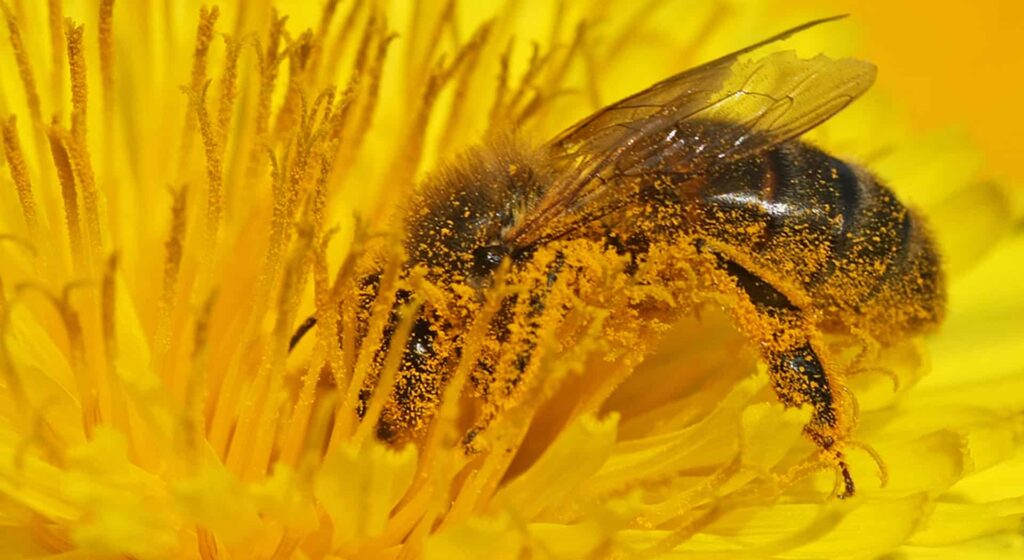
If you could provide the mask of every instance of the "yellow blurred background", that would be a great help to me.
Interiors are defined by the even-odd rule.
[[[859,55],[879,65],[878,86],[903,101],[912,124],[924,130],[949,127],[961,127],[986,156],[987,168],[985,175],[1024,188],[1024,33],[1024,2],[991,0],[956,1],[803,0],[791,6],[804,12],[811,9],[824,15],[849,12],[862,31]]]

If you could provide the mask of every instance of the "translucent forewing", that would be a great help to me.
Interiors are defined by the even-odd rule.
[[[684,72],[598,111],[558,136],[544,148],[560,172],[558,182],[506,234],[508,240],[521,248],[551,240],[633,202],[639,182],[621,179],[662,174],[697,176],[720,164],[750,156],[797,137],[833,116],[867,90],[874,81],[875,67],[869,63],[853,59],[834,60],[821,55],[811,59],[801,59],[791,52],[779,52],[746,61],[739,57],[819,22],[812,22],[768,40]]]

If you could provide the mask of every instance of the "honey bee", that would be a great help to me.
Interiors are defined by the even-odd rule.
[[[434,284],[484,294],[500,268],[511,273],[526,266],[538,251],[571,240],[588,240],[613,249],[628,260],[621,273],[636,276],[655,247],[674,249],[711,288],[727,294],[738,328],[757,347],[779,400],[786,406],[808,405],[813,411],[804,433],[837,468],[839,497],[853,496],[855,487],[844,458],[843,445],[852,423],[836,372],[825,366],[821,333],[864,333],[884,345],[935,327],[944,313],[944,288],[939,256],[923,220],[869,172],[798,139],[846,107],[873,85],[875,66],[855,59],[800,58],[790,51],[750,57],[793,34],[835,18],[809,22],[666,79],[594,113],[540,146],[525,146],[519,141],[495,141],[475,148],[426,179],[405,217],[405,247],[410,267],[423,266]],[[396,410],[379,432],[387,439],[401,429],[403,407],[418,395],[438,395],[453,353],[441,354],[439,337],[448,337],[444,347],[459,346],[449,321],[424,312],[415,322],[404,351],[404,376],[395,389]],[[549,281],[569,272],[557,259],[547,265]],[[493,330],[499,338],[508,335],[499,312]],[[525,347],[518,368],[527,368],[530,348]],[[533,295],[528,304],[543,308],[543,296]]]

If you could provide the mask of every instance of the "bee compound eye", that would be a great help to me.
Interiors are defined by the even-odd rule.
[[[508,253],[505,247],[498,245],[480,246],[473,250],[473,273],[477,276],[484,276],[488,275],[496,269],[501,263],[503,259]]]

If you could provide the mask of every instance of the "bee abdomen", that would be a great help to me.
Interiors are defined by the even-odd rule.
[[[900,203],[889,189],[881,186],[870,176],[854,172],[844,163],[834,159],[835,179],[828,187],[840,193],[839,221],[832,229],[830,243],[831,257],[820,270],[811,276],[805,286],[812,293],[824,288],[832,292],[841,291],[846,298],[860,302],[870,295],[905,251],[909,233],[914,226],[908,209]]]
[[[862,218],[867,203],[853,171],[844,163],[808,146],[793,141],[759,156],[724,166],[708,177],[699,195],[696,229],[700,235],[709,237],[739,253],[745,262],[757,269],[772,272],[771,276],[785,279],[796,290],[807,291],[836,273],[836,252],[846,250],[844,237]]]
[[[779,290],[808,302],[820,315],[863,326],[884,335],[916,331],[939,320],[943,298],[941,276],[937,253],[923,222],[871,175],[804,143],[790,142],[752,158],[724,165],[706,178],[697,195],[694,228],[696,235],[711,240],[758,275],[771,280]]]
[[[818,301],[824,311],[847,311],[860,320],[859,326],[884,337],[918,331],[938,321],[943,301],[940,265],[937,252],[922,219],[900,202],[892,191],[865,172],[856,171],[835,182],[837,191],[857,194],[842,197],[842,224],[834,230],[831,248],[832,258],[805,284],[812,301]]]
[[[900,334],[919,332],[938,324],[944,312],[944,284],[938,251],[922,219],[911,210],[904,208],[904,214],[899,226],[901,245],[886,269],[878,278],[861,309],[866,326],[876,326],[868,329],[885,338]]]

